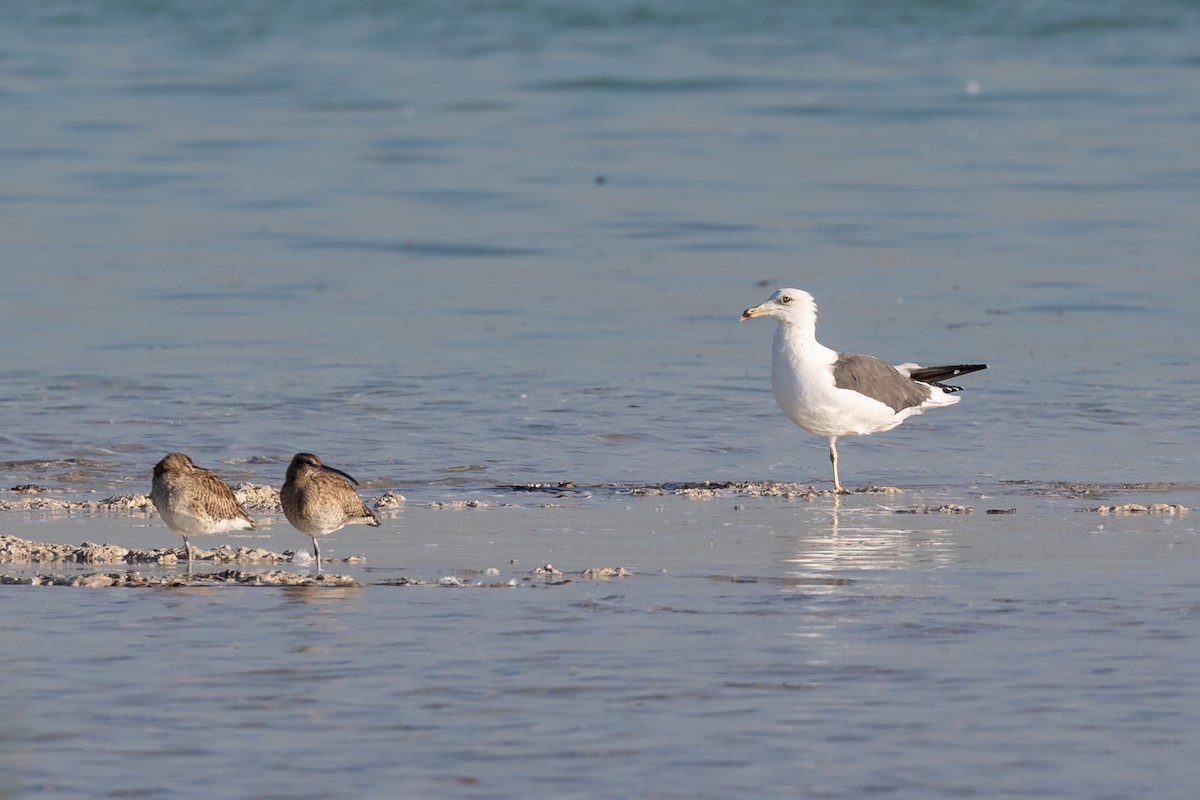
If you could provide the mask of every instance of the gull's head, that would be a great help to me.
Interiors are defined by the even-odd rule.
[[[784,288],[775,292],[762,304],[748,308],[742,312],[741,320],[745,321],[764,316],[769,316],[781,323],[815,323],[816,305],[813,296],[805,291],[793,288]]]

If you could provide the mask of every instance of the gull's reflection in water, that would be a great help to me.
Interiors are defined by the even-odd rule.
[[[822,511],[829,515],[825,521],[810,517],[809,524],[798,528],[790,551],[782,556],[788,575],[809,582],[827,582],[835,573],[909,569],[951,563],[956,556],[952,531],[936,526],[940,520],[930,515],[900,515],[890,508],[843,508],[842,497],[834,496],[832,507]],[[901,521],[915,523],[906,527],[893,524]]]

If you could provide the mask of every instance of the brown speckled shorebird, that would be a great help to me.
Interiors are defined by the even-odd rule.
[[[318,573],[322,567],[317,537],[337,530],[348,524],[364,524],[377,527],[381,524],[374,512],[364,503],[354,487],[358,482],[346,473],[323,464],[315,454],[301,452],[296,454],[290,462],[280,495],[284,513],[291,525],[312,538]]]
[[[193,556],[189,535],[209,535],[238,530],[255,530],[255,523],[229,486],[210,470],[195,466],[189,456],[180,452],[171,452],[154,466],[151,494],[152,502],[169,528],[182,536],[190,570]]]

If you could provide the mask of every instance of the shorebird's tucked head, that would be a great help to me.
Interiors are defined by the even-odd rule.
[[[310,453],[302,452],[294,455],[287,469],[286,478],[287,482],[294,482],[300,475],[322,470],[323,465],[318,456]]]
[[[287,469],[286,478],[287,483],[294,483],[301,478],[308,478],[323,473],[331,473],[339,475],[357,486],[357,481],[345,472],[323,464],[319,457],[311,453],[302,452],[294,455]]]
[[[153,472],[154,477],[169,473],[180,473],[185,472],[194,468],[194,464],[188,455],[180,452],[173,452],[168,454],[155,465]]]
[[[742,321],[749,320],[762,316],[769,316],[782,324],[799,324],[815,327],[817,308],[813,296],[805,291],[793,288],[784,288],[775,292],[762,304],[746,309],[741,316]]]

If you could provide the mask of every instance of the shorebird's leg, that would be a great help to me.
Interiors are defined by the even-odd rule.
[[[188,573],[190,576],[192,569],[192,563],[193,559],[192,548],[187,537],[183,536],[184,545],[187,557],[187,563]]]
[[[319,545],[315,536],[311,536],[314,547],[314,557],[316,565],[316,570],[318,574],[321,572],[321,561]]]
[[[835,493],[840,494],[844,492],[839,480],[838,471],[838,455],[836,447],[836,437],[832,435],[829,439],[829,454],[833,472]]]

